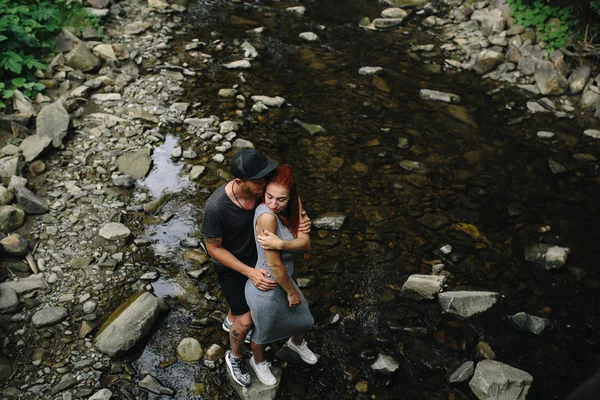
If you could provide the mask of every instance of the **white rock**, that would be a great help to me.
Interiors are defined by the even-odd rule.
[[[89,400],[108,400],[111,398],[112,394],[112,392],[108,389],[101,389],[88,399]]]
[[[177,353],[183,361],[193,362],[198,361],[202,358],[203,354],[203,350],[200,344],[197,339],[191,338],[184,338],[179,344],[177,348]]]
[[[124,225],[120,223],[107,223],[101,228],[99,232],[100,236],[108,240],[118,240],[127,238],[132,232]]]
[[[287,6],[286,11],[295,13],[301,16],[305,15],[306,9],[304,6],[297,6],[295,7],[288,7]]]
[[[479,313],[486,311],[496,303],[501,296],[497,293],[493,292],[475,291],[455,291],[451,292],[446,292],[438,294],[438,302],[443,311],[448,313],[457,315],[463,318],[467,318]]]
[[[253,46],[248,42],[243,42],[241,46],[240,46],[244,51],[244,58],[252,60],[259,57],[259,55],[255,47]]]
[[[409,276],[409,277],[402,287],[402,292],[407,292],[415,294],[419,299],[434,299],[437,294],[441,291],[446,280],[445,275],[423,275],[416,274]]]
[[[420,89],[420,95],[421,99],[426,100],[437,101],[449,103],[459,103],[461,100],[460,96],[450,93],[426,89]]]
[[[383,68],[381,67],[372,67],[369,66],[365,67],[361,67],[358,72],[359,72],[360,75],[375,75],[383,71]]]
[[[191,170],[189,175],[191,180],[194,181],[198,180],[205,170],[205,166],[199,165],[194,165]]]
[[[285,98],[278,96],[274,97],[270,97],[261,95],[254,95],[256,96],[251,96],[251,99],[255,102],[259,102],[269,107],[276,107],[278,108],[282,106],[285,102]]]
[[[315,33],[311,32],[303,32],[298,35],[301,39],[311,42],[319,41],[319,38]]]
[[[381,14],[382,17],[387,18],[406,18],[409,14],[404,10],[400,8],[394,7],[392,8],[388,8],[383,10]]]
[[[584,135],[588,136],[595,139],[600,139],[600,130],[590,129],[584,131]]]
[[[556,135],[552,132],[546,131],[538,131],[536,135],[540,138],[551,138],[555,136]]]
[[[251,63],[247,60],[238,60],[240,61],[236,61],[225,64],[223,64],[223,67],[227,69],[247,69],[251,68]]]
[[[474,375],[468,385],[479,400],[525,400],[529,390],[533,381],[533,377],[528,373],[500,362],[492,360],[483,360],[477,364]]]

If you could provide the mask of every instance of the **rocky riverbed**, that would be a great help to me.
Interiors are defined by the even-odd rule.
[[[547,286],[585,285],[568,305],[594,296],[597,276],[580,262],[594,259],[551,214],[533,211],[535,202],[513,199],[500,207],[482,198],[504,186],[504,176],[482,158],[505,159],[504,147],[534,138],[533,150],[543,155],[545,172],[569,187],[597,185],[598,124],[591,114],[597,102],[597,79],[581,67],[571,74],[563,56],[545,53],[533,34],[512,24],[502,1],[432,3],[394,0],[337,4],[191,2],[87,0],[92,12],[106,17],[106,41],[93,32],[63,32],[57,44],[60,50],[43,79],[49,89],[32,104],[18,95],[14,103],[19,114],[2,117],[2,157],[0,161],[0,221],[2,266],[9,274],[0,287],[2,350],[0,370],[3,398],[194,398],[233,397],[222,360],[228,337],[219,328],[226,308],[196,230],[201,206],[212,190],[228,178],[227,161],[236,149],[261,145],[302,172],[303,195],[315,228],[311,255],[298,263],[299,280],[319,322],[309,338],[323,358],[318,369],[286,369],[295,363],[282,353],[280,395],[299,393],[308,398],[403,398],[492,398],[498,388],[509,398],[551,398],[547,389],[535,387],[538,378],[546,385],[557,375],[540,373],[538,362],[563,352],[561,344],[581,337],[564,331],[585,322],[567,320],[562,299],[521,301],[534,277],[510,268],[507,280],[485,281],[501,276],[500,262],[540,269],[530,273],[542,283],[534,291],[545,292]],[[514,357],[503,337],[531,344],[554,328],[549,355]],[[446,83],[471,69],[502,84],[472,94]],[[362,59],[338,49],[342,42],[373,40],[375,33],[394,56],[361,47]],[[502,120],[502,126],[519,126],[528,132],[525,139],[508,132],[486,144],[481,132]],[[442,130],[425,126],[433,114],[457,142],[441,145],[423,140]],[[473,114],[478,95],[492,98],[487,105],[503,107],[491,122]],[[394,97],[406,89],[397,83],[398,73],[414,78],[419,87],[409,99]],[[250,391],[237,391],[244,398],[273,398],[278,390],[254,385]],[[499,210],[518,227],[515,234],[489,215],[486,208]],[[527,176],[517,178],[514,187],[523,193],[530,178],[536,188],[550,185]],[[295,90],[289,79],[312,82],[319,94]],[[428,146],[460,154],[460,161],[443,161]],[[326,16],[342,6],[344,15],[368,17],[345,20]],[[558,398],[580,381],[575,376],[553,395]],[[576,260],[569,278],[549,271],[563,271],[573,256]],[[408,119],[404,106],[415,113],[415,120],[398,121],[397,108]],[[511,160],[531,173],[541,164]],[[585,189],[580,199],[585,206],[595,200]],[[524,125],[530,119],[547,126],[542,130]],[[552,121],[577,119],[570,129]],[[483,139],[483,149],[464,149]],[[305,379],[315,379],[315,387],[303,387]],[[430,390],[419,387],[428,376]],[[513,253],[512,238],[521,246]],[[360,204],[366,194],[375,200]],[[360,349],[347,348],[354,340]]]

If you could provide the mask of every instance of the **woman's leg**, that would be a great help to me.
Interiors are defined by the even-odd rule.
[[[254,355],[254,360],[256,364],[260,364],[261,362],[265,361],[264,352],[264,350],[266,346],[265,344],[258,344],[253,341],[250,342],[250,343],[252,351]]]

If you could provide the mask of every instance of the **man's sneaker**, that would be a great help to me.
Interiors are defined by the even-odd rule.
[[[277,380],[272,373],[270,369],[270,363],[266,362],[266,361],[259,364],[255,364],[254,357],[251,357],[249,363],[256,375],[260,382],[266,386],[273,386],[277,384]]]
[[[302,341],[301,345],[295,345],[290,338],[286,343],[289,348],[297,353],[305,363],[313,365],[317,363],[318,359],[317,357],[308,347],[305,340]]]
[[[230,332],[232,325],[232,323],[230,323],[227,317],[226,317],[223,322],[222,327],[226,332]],[[245,338],[245,343],[250,343],[250,339],[252,334],[252,329],[249,329]]]
[[[251,377],[248,371],[246,363],[244,357],[236,358],[231,355],[231,349],[226,354],[226,363],[230,373],[235,381],[242,386],[249,386],[251,383]]]

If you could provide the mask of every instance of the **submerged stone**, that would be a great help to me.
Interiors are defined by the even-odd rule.
[[[526,260],[530,261],[542,266],[547,270],[559,268],[565,265],[568,255],[571,251],[570,248],[563,247],[547,244],[535,244],[526,248],[524,252]]]
[[[461,383],[466,381],[470,379],[473,375],[475,369],[475,365],[473,361],[467,361],[462,364],[455,370],[450,375],[447,379],[449,383]]]
[[[491,360],[483,360],[477,364],[474,375],[468,385],[479,400],[525,400],[529,390],[533,381],[533,377],[528,373],[500,362]]]
[[[550,322],[548,319],[534,316],[523,312],[520,312],[508,318],[514,326],[521,330],[532,333],[536,335],[540,335],[550,324]]]
[[[463,318],[467,318],[485,311],[492,307],[500,298],[500,294],[494,292],[476,291],[454,291],[452,292],[446,292],[438,294],[438,302],[443,311]]]

